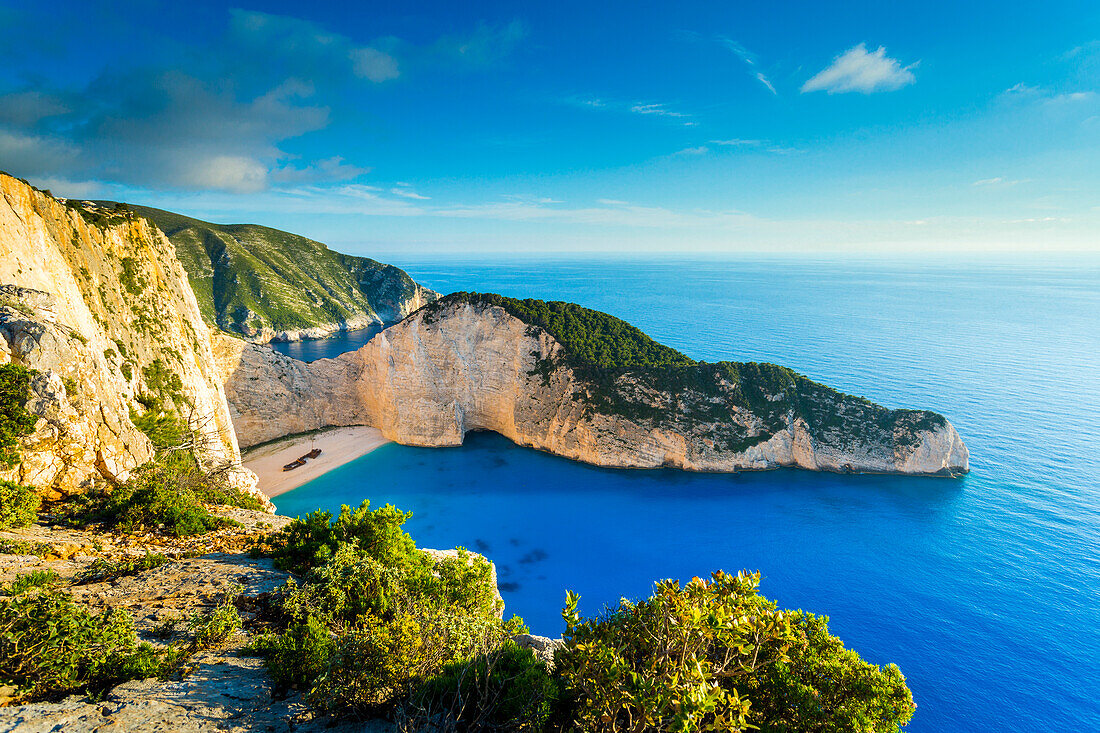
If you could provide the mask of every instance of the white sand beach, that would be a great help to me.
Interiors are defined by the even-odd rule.
[[[242,451],[242,464],[256,473],[259,478],[258,488],[271,498],[302,485],[335,468],[361,456],[388,442],[377,428],[360,426],[327,429],[312,435],[298,435],[274,441]],[[310,451],[312,446],[323,450],[320,456],[295,469],[283,472],[282,467]]]

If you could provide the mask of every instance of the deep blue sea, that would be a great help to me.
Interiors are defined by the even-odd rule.
[[[556,635],[562,630],[560,610],[567,587],[582,594],[582,610],[592,614],[622,597],[645,597],[658,577],[688,578],[717,570],[760,569],[763,593],[786,606],[829,615],[831,629],[871,662],[900,664],[920,707],[908,731],[1100,731],[1100,260],[990,264],[945,258],[922,263],[793,260],[618,260],[432,261],[407,258],[394,262],[437,291],[475,290],[577,302],[619,316],[695,358],[779,362],[831,386],[895,407],[931,408],[948,415],[971,449],[972,473],[963,479],[845,476],[793,471],[720,475],[598,469],[514,446],[496,435],[472,434],[462,448],[424,449],[389,444],[276,500],[281,513],[292,515],[367,500],[415,512],[407,527],[421,546],[444,548],[460,545],[483,552],[496,562],[508,611],[523,615],[535,634]],[[319,343],[331,353],[347,348],[338,339]]]

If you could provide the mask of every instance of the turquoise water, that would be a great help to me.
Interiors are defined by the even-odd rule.
[[[995,266],[949,261],[910,265],[793,261],[653,261],[429,262],[395,262],[436,291],[476,290],[571,300],[626,318],[656,338],[697,358],[775,361],[838,388],[893,406],[925,407],[946,413],[971,447],[972,473],[962,480],[826,475],[794,471],[731,475],[597,469],[514,446],[494,434],[473,434],[462,448],[424,450],[389,444],[276,500],[281,513],[294,514],[369,499],[415,512],[407,527],[422,546],[481,549],[497,563],[508,610],[524,616],[535,633],[558,634],[565,588],[582,593],[582,609],[592,614],[621,597],[645,596],[654,578],[702,576],[717,568],[761,570],[763,592],[785,607],[801,607],[830,616],[832,630],[870,661],[899,663],[920,705],[910,731],[1100,730],[1100,369],[1100,266],[1095,262]]]

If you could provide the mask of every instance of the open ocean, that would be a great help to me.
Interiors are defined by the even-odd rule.
[[[397,258],[416,280],[441,292],[470,290],[575,302],[622,317],[658,340],[702,360],[775,361],[833,387],[894,407],[930,408],[948,416],[971,451],[971,474],[962,479],[848,476],[792,471],[723,475],[598,469],[512,445],[495,434],[471,434],[462,448],[424,449],[389,444],[275,500],[282,515],[369,500],[415,512],[406,527],[421,547],[447,548],[461,545],[486,554],[497,564],[507,613],[523,615],[534,633],[556,637],[562,629],[560,611],[567,587],[582,594],[581,611],[593,614],[622,597],[646,597],[655,578],[704,576],[716,569],[762,571],[761,592],[787,608],[803,608],[830,617],[830,629],[870,662],[899,664],[920,707],[908,729],[920,733],[991,731],[1100,731],[1100,260],[990,264],[945,258],[919,264],[854,261],[674,259],[439,260]],[[309,359],[359,345],[339,338],[311,344]]]

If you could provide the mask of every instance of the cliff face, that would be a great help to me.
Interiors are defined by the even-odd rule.
[[[0,363],[17,363],[39,372],[31,381],[32,397],[25,409],[39,417],[34,433],[22,442],[22,463],[0,477],[39,487],[48,497],[79,492],[98,476],[125,480],[130,470],[152,458],[152,444],[130,419],[145,409],[137,398],[154,396],[172,405],[190,423],[204,461],[212,465],[239,464],[239,452],[224,393],[216,375],[208,331],[172,245],[157,228],[143,219],[93,206],[60,201],[10,176],[0,174],[0,284]],[[255,492],[255,476],[241,468],[231,474],[239,487]]]
[[[130,206],[132,210],[156,224],[169,238],[188,274],[206,322],[255,343],[324,337],[338,331],[394,323],[439,296],[435,292],[418,285],[401,269],[369,259],[336,253],[316,241],[282,231],[251,224],[219,225],[148,207]]]
[[[215,346],[241,442],[246,446],[286,434],[328,425],[366,424],[378,427],[388,439],[409,445],[440,446],[460,444],[467,430],[493,430],[519,444],[607,467],[675,467],[700,471],[729,471],[792,466],[815,470],[948,475],[968,471],[968,451],[953,427],[943,417],[923,411],[890,410],[830,389],[772,365],[689,364],[658,370],[631,369],[593,370],[571,363],[565,346],[545,329],[519,318],[500,306],[449,297],[385,330],[356,352],[307,364],[221,336]]]

